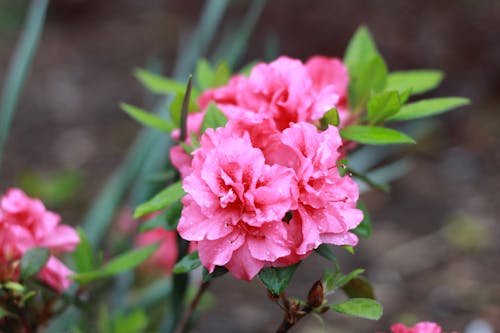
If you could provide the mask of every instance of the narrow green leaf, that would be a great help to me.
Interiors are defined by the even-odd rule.
[[[374,96],[368,100],[367,107],[367,112],[368,120],[370,124],[377,124],[383,122],[387,118],[398,112],[401,107],[398,91],[388,91]]]
[[[413,70],[409,71],[397,71],[389,73],[387,79],[387,90],[398,90],[400,93],[407,89],[411,89],[413,94],[420,94],[426,92],[435,88],[439,85],[443,78],[443,72],[436,70]]]
[[[221,112],[215,103],[212,102],[208,105],[207,110],[205,116],[202,122],[201,134],[202,133],[204,133],[207,128],[215,128],[222,127],[227,123],[227,119],[225,115]]]
[[[377,320],[381,318],[383,311],[381,304],[371,299],[357,298],[353,298],[343,302],[329,305],[330,309],[337,312],[352,316],[357,317],[373,320]]]
[[[76,268],[76,272],[81,273],[91,271],[96,268],[95,261],[95,255],[92,246],[89,241],[85,233],[82,228],[77,228],[78,236],[79,234],[80,241],[73,253],[73,258]]]
[[[203,91],[211,87],[214,77],[214,70],[210,64],[207,59],[200,59],[197,63],[196,65],[195,76],[198,87]]]
[[[458,107],[470,104],[469,99],[460,97],[445,97],[441,98],[436,98],[423,100],[405,105],[401,109],[400,111],[387,119],[389,121],[400,121],[421,118],[435,115],[440,114]]]
[[[195,269],[201,265],[198,254],[198,250],[190,253],[185,256],[175,265],[173,269],[173,273],[177,274],[186,273],[191,271]]]
[[[165,94],[169,93],[174,94],[183,94],[185,90],[185,84],[181,82],[171,79],[165,77],[151,72],[143,69],[135,69],[134,72],[134,76],[142,83],[144,87],[151,91],[155,93],[161,94]]]
[[[278,268],[271,267],[262,269],[259,274],[260,279],[263,283],[273,294],[280,295],[288,285],[292,277],[298,266],[297,264],[290,266],[286,267]]]
[[[8,136],[9,131],[23,87],[31,67],[38,44],[43,30],[49,0],[39,0],[37,1],[32,1],[24,24],[23,30],[15,49],[6,71],[6,76],[0,101],[0,166],[4,147]]]
[[[358,201],[357,204],[358,209],[360,209],[363,213],[363,219],[362,221],[352,232],[361,237],[366,238],[370,237],[372,229],[371,223],[371,219],[369,213],[364,204],[360,201]]]
[[[168,121],[154,114],[148,112],[142,109],[125,103],[121,103],[120,108],[124,111],[130,116],[143,125],[168,133],[172,131],[178,127],[171,122]]]
[[[373,92],[377,93],[382,91],[386,85],[387,67],[382,57],[377,55],[363,65],[362,64],[357,72],[352,74],[351,81],[349,85],[349,102],[351,107],[355,110],[363,106],[370,97]]]
[[[43,267],[47,262],[49,258],[49,253],[48,249],[39,247],[35,247],[28,250],[22,257],[20,265],[20,279],[23,280],[32,276],[38,273]]]
[[[338,274],[334,282],[335,287],[343,287],[353,279],[364,272],[366,270],[362,269],[356,269],[346,275]]]
[[[8,289],[17,294],[21,294],[25,293],[26,289],[27,288],[23,285],[17,282],[13,281],[7,281],[7,282],[0,284],[0,286],[6,289]]]
[[[337,259],[332,250],[330,246],[326,244],[321,244],[319,247],[314,250],[318,254],[332,262],[336,263],[337,261]]]
[[[71,276],[71,279],[81,284],[86,284],[94,280],[110,277],[131,269],[137,266],[143,262],[155,252],[160,245],[156,243],[148,246],[135,249],[120,255],[110,261],[100,269],[92,271],[75,274]]]
[[[188,134],[187,131],[187,117],[189,110],[189,102],[192,89],[192,75],[189,75],[189,76],[184,96],[182,103],[180,121],[180,136],[179,140],[183,142],[185,141]]]
[[[13,318],[17,317],[16,315],[12,313],[0,306],[0,319],[7,317],[15,317]]]
[[[231,76],[231,71],[228,65],[225,61],[221,61],[217,66],[215,69],[213,78],[212,79],[211,88],[219,87],[220,86],[227,84]]]
[[[326,129],[327,125],[338,126],[340,121],[338,111],[336,108],[332,108],[324,114],[322,121],[323,121]]]
[[[340,130],[341,136],[345,139],[365,144],[373,144],[378,145],[389,144],[412,143],[416,143],[412,138],[401,132],[392,129],[380,127],[372,126],[353,125],[353,126],[346,127]]]
[[[346,49],[346,52],[344,56],[344,62],[347,66],[351,74],[352,74],[358,71],[356,70],[360,64],[366,64],[373,57],[379,55],[374,41],[369,31],[365,26],[360,26],[356,31],[354,35],[351,39]]]
[[[153,198],[146,202],[138,206],[134,212],[134,218],[138,218],[147,214],[161,210],[167,207],[184,196],[185,193],[182,188],[182,181],[178,181],[157,194]]]

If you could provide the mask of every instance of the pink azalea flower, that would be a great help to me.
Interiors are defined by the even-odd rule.
[[[321,118],[327,110],[337,106],[341,97],[345,97],[345,83],[348,77],[346,72],[339,60],[324,58],[312,58],[309,64],[305,65],[299,60],[283,56],[268,64],[262,63],[255,65],[248,78],[240,75],[234,76],[226,86],[205,91],[199,99],[199,104],[203,109],[211,101],[215,101],[220,109],[231,119],[242,118],[273,119],[278,130],[282,130],[288,127],[290,122],[313,122]],[[320,75],[320,67],[325,67],[326,75]],[[344,96],[339,95],[344,92]]]
[[[433,322],[420,322],[410,328],[401,323],[395,324],[391,326],[391,332],[394,333],[444,333],[439,325]],[[451,332],[454,333],[458,333],[456,332]]]
[[[135,245],[140,247],[159,242],[160,245],[154,254],[143,263],[148,267],[158,268],[164,271],[165,273],[170,274],[178,258],[178,253],[176,235],[175,231],[169,231],[161,227],[158,227],[142,233],[137,236],[135,241]]]
[[[266,164],[262,151],[252,146],[249,135],[237,136],[225,127],[216,130],[208,129],[201,139],[201,148],[194,152],[193,172],[184,179],[183,187],[188,194],[183,199],[184,208],[177,230],[184,239],[196,241],[201,262],[211,273],[216,265],[225,267],[240,279],[250,280],[267,264],[290,253],[286,224],[280,220],[292,206],[294,202],[293,194],[294,180],[293,170],[277,165]]]
[[[330,125],[327,130],[320,132],[313,125],[306,123],[298,123],[283,131],[282,142],[294,151],[300,163],[288,163],[297,165],[295,169],[299,193],[297,212],[293,214],[290,225],[296,224],[302,235],[301,241],[296,250],[297,254],[302,255],[307,253],[324,243],[339,245],[357,245],[357,237],[349,231],[353,229],[362,221],[363,215],[361,211],[356,208],[359,192],[356,184],[349,176],[341,177],[338,171],[337,161],[339,156],[338,149],[342,143],[337,129]]]
[[[67,288],[70,284],[69,276],[72,272],[64,264],[54,257],[55,254],[74,250],[79,241],[78,235],[74,229],[65,225],[59,225],[60,216],[46,209],[42,202],[38,199],[29,198],[22,190],[14,188],[9,190],[0,200],[0,279],[17,279],[18,273],[17,262],[28,249],[35,247],[44,247],[50,250],[51,255],[45,267],[38,273],[38,277],[59,292]]]

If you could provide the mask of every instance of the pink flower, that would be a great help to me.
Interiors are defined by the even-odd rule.
[[[401,323],[395,324],[391,326],[391,332],[394,333],[444,333],[439,325],[435,323],[431,322],[421,322],[410,328]],[[452,333],[456,333],[458,332],[454,332]]]
[[[296,165],[295,170],[298,187],[298,208],[289,223],[302,233],[300,238],[295,234],[295,239],[300,241],[296,250],[297,254],[302,255],[307,253],[324,243],[339,245],[357,245],[357,237],[349,231],[353,229],[361,222],[363,215],[361,211],[356,208],[359,193],[356,183],[348,176],[341,177],[338,171],[337,161],[339,156],[338,149],[341,145],[341,139],[337,129],[330,125],[327,130],[320,132],[312,125],[307,123],[298,123],[283,131],[282,142],[293,150],[298,162],[288,162],[289,165]]]
[[[135,246],[144,246],[159,242],[160,246],[153,255],[143,263],[148,267],[154,267],[163,270],[165,273],[170,274],[178,258],[178,253],[176,235],[175,231],[169,231],[161,227],[158,227],[142,233],[137,236],[135,242]]]
[[[0,200],[0,279],[17,279],[18,273],[17,262],[28,249],[35,247],[44,247],[50,250],[51,255],[45,267],[38,273],[38,277],[59,292],[67,288],[71,284],[69,277],[72,273],[64,264],[54,257],[55,254],[74,250],[79,241],[78,235],[74,229],[65,225],[59,225],[60,216],[46,209],[42,202],[38,199],[29,198],[22,190],[14,188],[9,190]]]
[[[225,267],[240,279],[250,280],[259,272],[261,268],[279,258],[290,254],[286,223],[281,221],[286,212],[291,209],[294,202],[293,189],[295,187],[293,170],[277,165],[266,164],[262,150],[253,147],[248,134],[241,136],[235,135],[225,127],[216,130],[208,129],[201,139],[201,148],[194,152],[193,172],[184,179],[183,187],[188,194],[183,199],[184,208],[177,230],[184,239],[196,241],[201,262],[211,273],[216,265]]]
[[[199,105],[204,108],[213,100],[229,119],[244,118],[250,119],[254,118],[259,119],[269,118],[274,120],[277,129],[282,130],[288,127],[290,122],[313,122],[323,117],[324,113],[330,109],[337,106],[341,97],[345,97],[345,83],[348,79],[347,72],[339,60],[320,57],[313,58],[305,65],[299,60],[283,56],[268,64],[262,63],[255,65],[248,78],[240,75],[233,77],[226,86],[205,91],[199,99]],[[322,66],[325,74],[321,74]]]

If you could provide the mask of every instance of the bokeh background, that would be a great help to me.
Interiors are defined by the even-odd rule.
[[[338,252],[344,271],[363,266],[385,308],[385,316],[378,322],[347,318],[330,313],[324,315],[326,328],[312,316],[295,327],[295,332],[364,332],[387,331],[390,324],[396,321],[434,320],[448,329],[468,333],[500,332],[500,129],[500,0],[437,0],[433,1],[371,0],[276,0],[267,2],[250,38],[244,41],[245,51],[238,63],[243,65],[255,59],[270,60],[280,54],[304,59],[316,54],[342,57],[348,41],[357,27],[363,23],[369,28],[391,70],[430,68],[442,70],[447,74],[440,88],[425,96],[464,96],[473,100],[471,105],[439,117],[417,146],[408,149],[414,158],[412,171],[393,183],[391,194],[368,192],[363,198],[372,214],[374,232],[370,239],[361,241],[354,256]],[[132,68],[144,67],[171,75],[175,59],[201,14],[203,1],[131,0],[52,0],[43,36],[14,120],[0,173],[0,189],[20,185],[47,198],[49,205],[60,212],[67,223],[78,224],[90,201],[119,164],[140,127],[117,108],[120,101],[152,108],[158,99],[148,95],[132,75]],[[282,314],[266,297],[265,291],[258,281],[246,283],[224,276],[210,285],[217,301],[202,316],[195,332],[270,332],[280,323]],[[0,78],[4,78],[26,12],[27,2],[19,0],[0,0]],[[288,294],[303,297],[328,263],[316,257],[300,267]],[[248,9],[249,1],[231,1],[217,35],[220,39],[240,21]]]

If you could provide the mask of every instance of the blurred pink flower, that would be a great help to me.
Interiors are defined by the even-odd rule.
[[[395,324],[391,326],[391,332],[394,333],[444,333],[439,325],[435,323],[431,322],[420,322],[410,328],[401,323]],[[456,332],[451,332],[454,333],[458,333]]]
[[[178,252],[176,235],[176,231],[169,231],[160,226],[151,230],[138,234],[135,240],[135,245],[139,247],[148,245],[159,242],[160,245],[154,254],[143,263],[147,267],[154,268],[158,268],[170,275],[178,257]]]
[[[42,202],[38,199],[33,199],[27,196],[22,190],[14,188],[9,190],[0,200],[0,267],[0,279],[17,279],[18,273],[17,263],[26,251],[34,247],[44,247],[50,250],[51,255],[46,265],[37,275],[40,279],[59,292],[67,288],[71,283],[68,277],[73,273],[64,264],[54,257],[55,254],[74,250],[79,241],[79,236],[71,226],[59,225],[60,216],[46,209]]]

